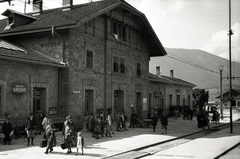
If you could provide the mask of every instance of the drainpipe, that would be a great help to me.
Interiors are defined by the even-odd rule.
[[[60,113],[60,106],[61,102],[60,101],[61,95],[60,95],[62,92],[62,84],[61,86],[62,82],[62,70],[64,69],[60,68],[58,72],[58,116],[59,118],[61,114]]]
[[[61,68],[58,73],[58,116],[62,115],[60,113],[60,107],[61,101],[60,103],[61,94],[60,96],[62,89],[62,71],[63,69]],[[53,26],[52,25],[52,31],[51,29],[52,33],[52,36],[56,35],[60,38],[62,39],[62,44],[63,42],[62,46],[63,62],[67,67],[68,65],[68,63],[66,59],[65,50],[65,39],[59,34],[55,31],[55,27]]]
[[[107,98],[106,94],[107,90],[106,92],[106,84],[107,80],[106,82],[107,78],[106,80],[107,74],[106,76],[107,72],[107,69],[106,71],[107,67],[106,65],[107,50],[107,30],[108,32],[107,25],[107,16],[105,16],[105,22],[104,31],[105,33],[104,44],[105,42],[104,47],[104,115],[106,118],[106,99],[107,101],[106,96]]]

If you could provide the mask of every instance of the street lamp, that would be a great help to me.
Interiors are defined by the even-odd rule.
[[[220,99],[221,113],[221,118],[223,121],[223,103],[222,105],[223,100],[222,87],[222,72],[224,68],[224,67],[222,64],[220,67],[219,65],[220,75]]]

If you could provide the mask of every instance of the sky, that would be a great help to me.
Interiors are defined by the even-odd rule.
[[[228,59],[229,57],[229,38],[228,34],[229,28],[229,0],[124,0],[140,11],[145,14],[147,18],[158,37],[164,47],[171,48],[198,49],[203,50],[215,55]],[[232,61],[240,61],[240,0],[231,0],[231,29],[234,33],[231,37],[231,43]],[[4,12],[7,7],[24,13],[24,0],[16,0],[12,2],[12,6],[8,6],[8,3],[0,3],[0,13]],[[48,9],[58,7],[60,7],[62,0],[43,0],[43,9]],[[73,0],[75,4],[85,3],[92,0]],[[31,12],[32,7],[30,5],[26,5],[26,12]],[[0,18],[4,18],[1,15]]]

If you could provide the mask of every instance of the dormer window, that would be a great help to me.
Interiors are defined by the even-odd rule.
[[[20,26],[28,24],[36,20],[36,18],[32,17],[16,11],[9,9],[6,10],[6,11],[2,13],[2,15],[8,17],[8,20],[7,25],[4,30],[6,30],[11,29],[11,28]]]
[[[12,22],[13,24],[13,17],[9,17],[8,20],[8,24],[9,26]]]

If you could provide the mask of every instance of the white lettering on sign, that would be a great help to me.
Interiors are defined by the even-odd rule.
[[[12,88],[13,93],[25,93],[27,91],[26,86],[25,84],[14,84],[13,83]]]

